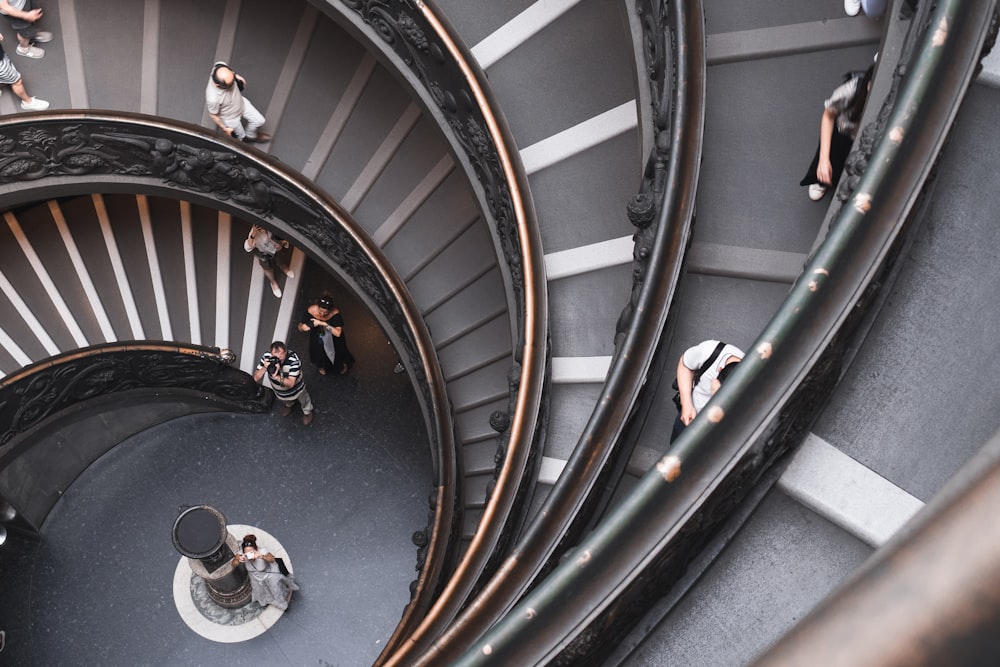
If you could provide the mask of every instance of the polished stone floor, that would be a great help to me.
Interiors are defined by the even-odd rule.
[[[304,428],[297,410],[291,417],[220,414],[192,415],[155,427],[126,440],[86,470],[58,501],[35,541],[13,534],[0,552],[0,628],[7,632],[0,665],[202,665],[253,662],[263,665],[371,665],[394,628],[408,600],[409,582],[415,578],[416,550],[410,536],[427,524],[432,469],[423,420],[407,375],[392,373],[397,358],[381,332],[356,305],[346,300],[344,308],[352,351],[359,360],[350,375],[321,377],[310,367],[306,378],[318,411],[315,422]],[[171,529],[179,507],[205,503],[222,509],[229,523],[257,525],[279,539],[293,559],[299,586],[285,615],[266,634],[242,643],[218,644],[196,635],[181,621],[172,598],[171,583],[179,558],[171,540]],[[307,358],[305,336],[295,335],[289,342]]]

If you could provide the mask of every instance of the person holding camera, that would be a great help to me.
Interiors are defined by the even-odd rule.
[[[286,611],[292,592],[300,589],[290,574],[283,573],[275,556],[266,549],[258,548],[255,534],[248,534],[243,537],[240,547],[241,552],[235,555],[231,563],[234,568],[243,563],[250,578],[251,590],[251,599],[262,606],[272,605],[281,610]]]
[[[296,353],[288,348],[283,341],[274,341],[267,352],[263,353],[253,374],[254,381],[260,384],[266,375],[278,400],[282,403],[281,416],[289,416],[296,401],[300,404],[303,414],[303,424],[308,426],[312,423],[314,416],[314,408],[303,378],[300,359]]]

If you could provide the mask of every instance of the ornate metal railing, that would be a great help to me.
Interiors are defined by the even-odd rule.
[[[498,113],[484,74],[439,13],[430,3],[405,0],[311,0],[315,5],[341,23],[407,81],[414,94],[443,131],[456,160],[468,176],[494,240],[505,281],[514,345],[509,414],[496,414],[490,423],[499,427],[496,477],[476,533],[438,602],[416,628],[410,624],[422,620],[415,614],[406,616],[379,661],[404,661],[435,639],[493,571],[524,520],[535,481],[544,413],[547,370],[547,305],[543,258],[534,212],[526,195],[528,183],[504,119]]]
[[[797,445],[838,381],[854,335],[887,280],[914,221],[919,200],[978,61],[994,19],[995,0],[940,0],[937,4],[921,3],[921,10],[932,11],[929,21],[915,20],[909,39],[919,44],[909,62],[900,63],[894,74],[898,77],[872,131],[876,137],[848,205],[840,211],[826,239],[746,358],[703,414],[690,425],[620,507],[599,524],[551,574],[453,665],[598,664],[648,607],[678,579],[694,555],[777,457]]]
[[[629,454],[616,448],[646,378],[674,297],[683,253],[689,241],[701,155],[705,86],[704,22],[700,3],[640,1],[637,5],[643,31],[645,83],[649,88],[652,107],[649,131],[652,145],[641,188],[628,205],[629,218],[636,227],[633,273],[634,283],[629,302],[618,321],[615,354],[597,406],[556,485],[493,579],[417,664],[426,665],[449,664],[494,623],[556,562],[567,546],[578,539],[602,494],[594,492],[604,486],[609,476],[619,474]]]
[[[365,303],[407,363],[423,410],[436,469],[434,526],[421,555],[425,562],[415,587],[414,604],[427,604],[439,589],[445,562],[460,538],[456,509],[462,500],[456,474],[454,425],[442,375],[431,337],[402,280],[368,234],[341,207],[311,183],[278,160],[189,124],[124,112],[51,112],[0,118],[0,205],[6,208],[42,199],[97,192],[129,192],[180,198],[229,212],[245,219],[259,219],[295,244],[326,270],[335,275]]]
[[[0,494],[15,507],[31,526],[37,529],[59,496],[51,491],[51,487],[73,479],[104,452],[104,448],[90,449],[79,447],[55,466],[44,457],[28,456],[38,444],[34,435],[54,418],[101,400],[123,401],[127,395],[137,403],[182,395],[199,404],[211,404],[215,409],[257,413],[268,410],[271,394],[262,390],[249,375],[230,365],[234,358],[229,350],[165,342],[144,341],[140,342],[108,344],[81,349],[28,366],[0,381]],[[53,480],[47,472],[51,468],[58,469],[60,480]]]

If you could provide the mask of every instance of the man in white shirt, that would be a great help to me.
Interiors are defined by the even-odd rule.
[[[246,79],[237,73],[224,62],[216,62],[213,67],[206,89],[206,106],[209,116],[222,131],[236,139],[254,143],[263,143],[270,140],[270,135],[257,131],[265,122],[265,118],[241,92],[246,85]]]
[[[729,374],[744,357],[744,352],[735,346],[722,343],[716,340],[705,340],[697,345],[687,349],[680,358],[677,369],[677,386],[681,404],[680,411],[675,421],[671,437],[671,442],[690,424],[719,388]],[[696,382],[696,374],[700,374]]]

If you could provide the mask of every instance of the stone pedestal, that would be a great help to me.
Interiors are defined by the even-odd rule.
[[[205,581],[210,597],[220,606],[231,609],[245,606],[251,599],[250,580],[243,564],[233,567],[232,559],[239,550],[238,541],[228,532],[224,515],[218,509],[205,505],[199,505],[182,510],[173,524],[172,537],[175,548],[184,556],[188,558],[191,570]]]

